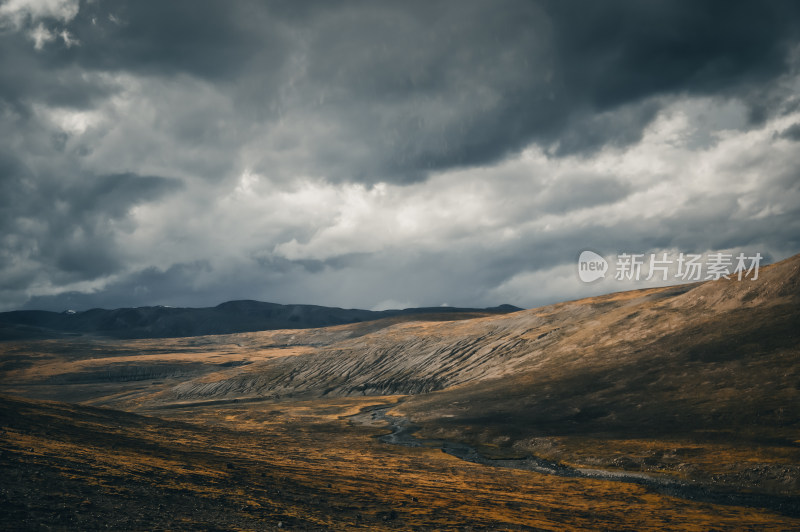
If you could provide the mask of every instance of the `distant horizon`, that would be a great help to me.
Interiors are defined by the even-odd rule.
[[[251,299],[233,299],[221,302],[215,305],[201,306],[184,306],[160,304],[110,308],[106,307],[95,307],[83,309],[66,308],[61,310],[54,310],[38,308],[23,308],[0,311],[0,314],[10,312],[25,312],[29,311],[38,312],[66,313],[70,311],[81,313],[96,310],[112,311],[130,309],[153,308],[192,309],[212,309],[228,303],[245,302],[261,303],[286,307],[294,306],[327,308],[345,310],[356,310],[373,312],[396,311],[423,309],[434,309],[438,308],[460,310],[466,309],[471,310],[478,310],[497,309],[507,307],[512,307],[521,310],[529,310],[505,303],[483,307],[470,307],[454,306],[446,304],[436,305],[425,305],[417,307],[391,308],[377,310],[364,308],[321,305],[310,303],[281,303]]]
[[[314,303],[288,302],[289,303],[248,298],[242,298],[228,299],[215,304],[185,305],[157,303],[131,306],[109,307],[100,306],[81,308],[31,308],[27,307],[12,309],[0,310],[0,312],[41,311],[61,313],[73,310],[80,312],[97,309],[106,310],[117,310],[129,308],[154,308],[158,307],[194,309],[205,308],[213,308],[228,303],[240,301],[251,301],[286,306],[312,306],[350,310],[363,310],[377,312],[392,310],[402,310],[426,308],[456,308],[481,309],[500,308],[506,306],[511,306],[524,310],[528,310],[566,302],[575,301],[589,297],[595,297],[630,291],[696,284],[707,282],[706,279],[682,282],[672,279],[666,282],[641,281],[637,283],[621,284],[595,284],[589,285],[595,288],[592,293],[571,298],[549,301],[533,306],[524,307],[507,302],[496,303],[483,306],[469,305],[452,305],[448,303],[434,304],[422,304],[417,306],[372,308]],[[792,258],[800,254],[797,252],[781,259],[768,262],[762,261],[761,268],[765,268]],[[605,285],[606,290],[597,290],[597,288]]]

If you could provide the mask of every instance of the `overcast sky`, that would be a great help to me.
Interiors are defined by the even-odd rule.
[[[509,303],[525,307],[632,287],[608,278],[586,285],[577,278],[577,256],[587,248],[609,257],[621,253],[761,253],[769,263],[800,252],[800,2],[551,1],[298,2],[4,0],[0,12],[0,310],[35,308],[54,310],[151,305],[207,306],[234,299],[370,308],[447,305],[485,306]]]

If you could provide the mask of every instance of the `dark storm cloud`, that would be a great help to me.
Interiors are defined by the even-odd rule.
[[[704,149],[719,141],[718,131],[754,129],[798,104],[785,77],[796,74],[800,27],[800,4],[793,2],[551,1],[351,2],[217,1],[134,2],[83,2],[72,15],[28,14],[0,22],[0,295],[8,307],[30,299],[27,306],[112,306],[155,303],[206,304],[256,293],[261,298],[336,304],[346,297],[368,306],[373,292],[435,305],[428,297],[470,306],[520,271],[553,267],[573,259],[576,247],[617,248],[625,244],[641,249],[680,246],[687,251],[762,242],[785,252],[794,246],[791,196],[777,209],[782,191],[791,190],[792,170],[750,200],[754,223],[730,216],[743,198],[726,196],[710,207],[700,196],[687,200],[666,220],[594,222],[527,233],[496,242],[457,244],[473,237],[469,222],[436,232],[437,243],[411,250],[394,220],[382,222],[399,244],[369,246],[334,225],[351,212],[323,216],[298,193],[296,212],[273,198],[294,193],[297,183],[311,182],[310,198],[332,183],[348,193],[321,196],[320,202],[343,201],[378,183],[421,186],[438,173],[499,165],[535,144],[553,161],[587,160],[606,149],[635,146],[662,111],[674,102],[699,97],[734,103],[745,111],[717,112],[718,125],[684,134]],[[503,196],[486,215],[513,226],[527,222],[525,209],[552,218],[619,203],[652,185],[591,168],[528,186],[525,173],[491,191]],[[243,207],[247,198],[262,198],[269,218],[252,237],[260,209]],[[176,196],[182,200],[149,216],[132,216],[135,206],[158,206]],[[180,235],[180,242],[194,241],[195,249],[177,251],[154,235]],[[797,125],[782,125],[775,139],[798,140]],[[223,203],[232,215],[219,223],[206,219]],[[59,295],[65,286],[94,281],[97,287]],[[211,260],[222,252],[207,242],[229,245],[230,262]],[[151,230],[139,240],[125,239],[145,224]],[[353,235],[371,219],[354,216]],[[532,195],[529,202],[514,203],[520,193]],[[715,228],[712,237],[698,226]],[[132,240],[142,248],[124,248]]]
[[[52,277],[63,280],[77,280],[92,279],[119,271],[125,267],[122,257],[115,240],[114,224],[124,220],[132,207],[155,199],[180,188],[180,184],[173,180],[152,176],[139,176],[128,173],[83,179],[80,183],[69,187],[56,187],[48,192],[38,192],[39,206],[31,208],[40,209],[40,222],[47,223],[47,230],[37,238],[39,260],[58,271]],[[70,198],[64,205],[64,210],[59,212],[59,198]]]
[[[132,206],[150,201],[181,188],[180,182],[175,180],[157,176],[141,176],[131,173],[99,176],[90,182],[86,188],[72,193],[73,200],[70,207],[74,209],[76,217],[84,215],[102,216],[110,218],[119,218],[125,216]]]
[[[114,0],[85,4],[70,26],[81,39],[81,45],[51,52],[52,64],[74,63],[93,70],[138,72],[151,75],[172,76],[183,73],[214,81],[229,81],[246,73],[254,57],[259,57],[269,69],[276,70],[287,53],[287,40],[282,28],[275,25],[263,3],[242,1],[236,3],[202,0],[180,0],[168,2],[130,2]]]
[[[798,27],[798,5],[793,2],[766,2],[762,3],[714,1],[688,3],[664,1],[581,3],[579,10],[575,2],[548,2],[548,10],[556,27],[557,51],[569,85],[580,87],[591,93],[591,100],[602,109],[656,93],[668,91],[733,91],[771,79],[785,70],[788,47],[796,43]]]
[[[193,281],[198,274],[206,273],[212,270],[206,261],[200,261],[192,263],[174,265],[165,270],[152,267],[132,273],[121,280],[110,284],[98,293],[89,293],[73,291],[50,296],[40,296],[31,298],[25,305],[24,309],[40,309],[58,311],[69,309],[87,310],[91,308],[117,308],[120,301],[126,301],[128,306],[149,306],[174,303],[177,299],[182,304],[188,306],[202,306],[208,299],[208,293],[197,294]],[[222,293],[218,297],[225,297]]]
[[[345,124],[346,134],[366,145],[380,160],[367,162],[362,179],[389,173],[399,180],[421,178],[427,170],[490,162],[535,140],[545,144],[560,141],[557,151],[561,155],[597,149],[607,143],[624,144],[636,140],[658,107],[650,98],[674,95],[723,93],[747,98],[752,108],[762,104],[763,94],[751,95],[751,90],[787,72],[790,46],[798,41],[798,8],[796,4],[629,2],[580,3],[574,2],[520,3],[416,6],[411,9],[396,9],[383,5],[316,23],[309,53],[308,75],[315,95],[330,93],[337,124]],[[601,115],[632,104],[625,116]]]
[[[780,133],[780,137],[796,141],[800,141],[800,124],[794,124],[786,129]]]
[[[0,164],[7,172],[0,183],[0,218],[4,231],[5,254],[0,255],[0,268],[10,266],[22,257],[38,270],[38,274],[57,284],[92,279],[124,269],[121,250],[116,245],[116,231],[124,229],[127,216],[132,208],[180,189],[182,185],[176,180],[153,176],[139,176],[131,173],[95,176],[91,175],[73,176],[70,168],[60,168],[55,174],[34,176],[22,163],[12,157],[4,164]],[[19,273],[12,267],[10,282],[18,280]]]
[[[111,90],[108,86],[92,85],[72,72],[121,72],[171,77],[184,73],[215,83],[236,100],[236,115],[228,117],[242,128],[252,127],[254,120],[296,120],[295,136],[311,138],[305,157],[284,171],[288,174],[301,170],[339,180],[408,182],[424,178],[430,170],[492,162],[534,141],[547,144],[559,141],[556,152],[563,155],[636,141],[659,107],[652,98],[674,95],[722,93],[747,100],[755,116],[768,116],[762,91],[752,90],[787,72],[789,52],[798,39],[798,5],[793,2],[501,2],[320,3],[194,2],[143,3],[118,1],[85,4],[68,27],[80,41],[80,46],[46,46],[39,52],[19,50],[21,37],[15,36],[12,50],[5,52],[7,72],[21,80],[16,88],[9,74],[7,93],[37,94],[51,102]],[[283,163],[274,156],[253,165],[256,169],[273,169]],[[605,114],[629,105],[621,115]]]
[[[112,81],[98,77],[98,71],[88,70],[73,58],[79,47],[68,48],[47,46],[40,50],[34,50],[27,33],[34,26],[30,25],[23,31],[13,31],[0,27],[0,105],[18,113],[29,114],[30,105],[37,102],[55,106],[64,106],[83,109],[88,108],[103,98],[115,93],[119,89]]]
[[[675,95],[724,93],[728,96],[747,98],[751,107],[762,106],[763,95],[751,96],[752,88],[786,73],[790,46],[797,41],[797,6],[790,3],[747,4],[713,3],[678,4],[671,2],[614,3],[522,2],[518,3],[436,3],[393,5],[371,3],[316,12],[300,23],[307,25],[303,74],[293,86],[294,99],[287,99],[288,113],[295,105],[325,124],[334,124],[338,135],[331,143],[339,149],[319,154],[329,177],[342,179],[411,181],[424,178],[429,170],[489,163],[533,141],[547,144],[559,141],[555,152],[562,155],[595,150],[609,143],[620,145],[636,141],[659,107],[651,98]],[[357,153],[361,157],[357,162],[342,154]],[[630,106],[620,115],[609,113]]]

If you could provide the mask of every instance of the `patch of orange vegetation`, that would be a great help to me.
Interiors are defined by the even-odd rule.
[[[566,525],[577,528],[660,528],[703,530],[721,526],[760,526],[796,523],[791,519],[760,510],[702,504],[654,494],[637,485],[589,479],[573,479],[549,476],[523,471],[493,468],[469,463],[434,449],[398,447],[379,443],[367,436],[382,432],[349,427],[343,417],[360,411],[364,406],[391,403],[397,398],[381,397],[272,403],[255,405],[228,405],[169,412],[172,418],[192,421],[201,425],[219,424],[255,437],[267,438],[282,449],[279,458],[271,454],[272,448],[262,448],[259,452],[292,472],[292,478],[327,496],[363,497],[367,493],[377,508],[393,508],[402,518],[403,528],[422,527],[450,527],[460,522],[502,527],[531,526],[554,531]]]

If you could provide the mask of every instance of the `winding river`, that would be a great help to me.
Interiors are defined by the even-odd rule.
[[[519,469],[564,477],[589,478],[638,484],[660,494],[709,503],[764,508],[793,517],[800,517],[800,500],[794,497],[740,492],[727,487],[688,481],[636,472],[571,467],[530,455],[521,459],[494,459],[485,457],[478,449],[464,443],[446,440],[421,438],[414,435],[418,428],[405,417],[388,415],[388,411],[398,404],[365,407],[357,414],[348,417],[350,422],[356,425],[378,426],[387,423],[391,433],[377,436],[380,442],[394,445],[435,448],[466,461],[487,466]]]

